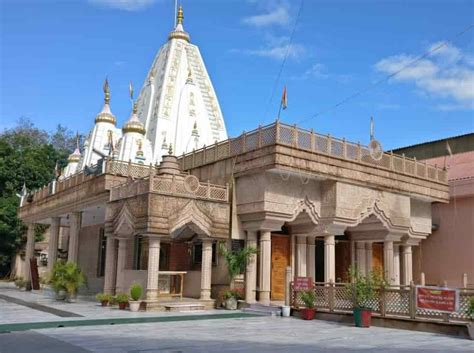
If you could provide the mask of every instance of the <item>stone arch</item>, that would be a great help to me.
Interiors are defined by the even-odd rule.
[[[121,236],[133,236],[135,233],[135,225],[136,219],[132,212],[128,203],[124,203],[122,207],[119,211],[115,218],[114,223],[113,221],[114,234]]]
[[[317,210],[316,209],[316,205],[312,202],[309,200],[307,196],[305,196],[304,200],[300,200],[296,205],[293,211],[292,217],[286,222],[290,222],[295,221],[295,220],[298,216],[304,212],[305,212],[314,224],[317,225],[319,222],[320,217]]]
[[[212,219],[197,205],[195,201],[190,201],[185,207],[175,213],[169,220],[169,232],[171,237],[175,239],[182,238],[188,238],[196,234],[202,237],[211,237]]]

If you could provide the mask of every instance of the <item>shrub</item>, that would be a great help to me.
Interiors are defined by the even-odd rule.
[[[129,298],[130,297],[126,294],[124,293],[120,293],[115,296],[115,301],[118,303],[124,303],[128,302]]]
[[[133,301],[138,301],[142,295],[143,289],[142,291],[142,287],[138,284],[133,284],[130,289],[130,295]]]
[[[76,263],[69,262],[57,261],[54,266],[51,274],[50,281],[52,287],[55,292],[59,292],[60,290],[64,290],[71,296],[75,296],[78,289],[86,285],[87,282],[86,277],[83,273],[79,268]]]
[[[230,250],[226,248],[224,241],[219,244],[219,254],[225,258],[229,275],[232,282],[236,276],[244,272],[247,262],[252,255],[257,253],[257,249],[252,247],[245,247],[239,250]]]
[[[353,299],[353,304],[355,308],[364,309],[372,309],[371,304],[377,295],[377,291],[387,285],[387,284],[382,275],[380,270],[371,271],[368,275],[364,275],[354,267],[350,267],[348,273],[352,283],[347,284],[346,287]]]
[[[112,298],[112,295],[104,293],[99,293],[96,295],[96,299],[100,302],[101,302],[105,301],[110,302]]]
[[[302,300],[306,308],[311,309],[313,309],[315,306],[315,298],[316,300],[315,292],[311,289],[307,290],[304,290],[299,292],[300,299]]]
[[[15,282],[14,282],[17,287],[21,289],[26,287],[26,281],[21,277],[17,277],[19,278],[15,279]]]
[[[225,291],[223,295],[223,299],[226,300],[231,298],[235,298],[237,300],[242,300],[244,297],[242,290],[236,289],[232,290],[229,290]]]

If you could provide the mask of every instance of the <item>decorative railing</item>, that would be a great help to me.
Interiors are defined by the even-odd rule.
[[[450,314],[435,311],[416,309],[415,295],[416,285],[408,286],[391,286],[380,289],[376,291],[376,296],[367,306],[371,308],[374,315],[382,317],[403,317],[407,318],[450,322],[451,321],[469,321],[468,308],[470,297],[474,297],[474,289],[468,288],[461,288],[459,291],[459,310]],[[348,284],[342,283],[329,283],[315,282],[313,289],[316,298],[315,305],[317,310],[339,313],[353,312],[353,300]],[[293,291],[293,281],[290,284],[290,305],[294,308],[300,308],[305,306],[300,298],[298,292]]]
[[[228,185],[223,186],[209,183],[209,182],[202,183],[194,176],[190,175],[183,177],[154,175],[138,180],[132,183],[123,183],[111,189],[111,201],[117,200],[149,192],[153,192],[164,195],[177,196],[206,200],[221,201],[227,202],[229,199],[229,190]]]
[[[390,153],[382,153],[380,160],[372,158],[368,147],[332,137],[328,135],[322,135],[310,130],[303,129],[296,126],[292,126],[278,122],[266,126],[262,126],[255,130],[249,132],[245,132],[240,136],[210,145],[183,155],[179,159],[183,170],[187,170],[264,147],[278,144],[359,163],[372,166],[376,168],[383,169],[434,181],[447,182],[447,173],[445,169],[412,159]]]

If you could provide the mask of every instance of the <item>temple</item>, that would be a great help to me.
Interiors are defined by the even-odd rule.
[[[355,265],[366,274],[376,267],[382,270],[387,281],[395,287],[413,282],[413,247],[419,246],[432,232],[432,204],[450,201],[446,169],[375,148],[366,146],[283,123],[279,121],[229,139],[216,95],[198,49],[183,28],[183,10],[179,9],[176,28],[169,34],[167,43],[160,49],[125,125],[120,130],[111,109],[108,83],[104,85],[105,102],[82,151],[73,151],[62,177],[22,198],[19,215],[28,226],[26,259],[35,257],[34,224],[49,224],[48,253],[48,270],[61,257],[79,264],[89,279],[88,291],[114,293],[127,291],[132,283],[141,283],[146,290],[146,309],[163,309],[163,300],[178,296],[193,299],[202,306],[210,307],[230,282],[223,256],[218,251],[220,243],[229,248],[255,247],[259,251],[250,258],[239,283],[244,290],[246,302],[266,305],[284,300],[287,270],[294,276],[309,276],[318,282],[333,283],[346,281],[348,266]],[[24,266],[25,279],[30,279],[29,267]]]

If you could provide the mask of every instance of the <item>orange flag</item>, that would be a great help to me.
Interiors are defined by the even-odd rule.
[[[281,106],[284,111],[287,107],[287,93],[286,86],[284,86],[281,102]]]

